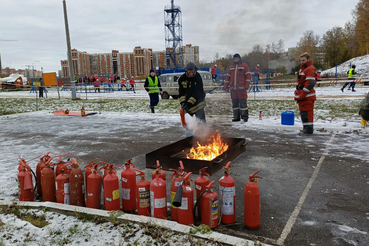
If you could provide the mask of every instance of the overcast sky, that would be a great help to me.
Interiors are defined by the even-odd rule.
[[[216,53],[220,55],[239,53],[243,54],[251,51],[254,45],[259,44],[264,48],[266,44],[277,43],[280,38],[285,41],[285,48],[294,47],[306,30],[313,30],[315,34],[322,35],[327,31],[335,26],[343,27],[346,22],[352,20],[352,12],[359,0],[312,0],[308,1],[298,0],[260,0],[256,1],[242,0],[175,0],[173,4],[181,6],[182,15],[183,45],[188,44],[200,46],[200,61],[212,61]],[[133,1],[121,0],[67,0],[67,7],[72,48],[91,53],[109,53],[114,49],[124,52],[132,52],[135,45],[160,51],[165,49],[164,6],[170,5],[171,0],[137,0]],[[8,67],[23,69],[28,65],[33,65],[39,70],[42,66],[46,72],[60,70],[60,60],[67,59],[67,50],[62,0],[0,0],[0,50],[3,68]],[[3,40],[18,40],[12,42]]]

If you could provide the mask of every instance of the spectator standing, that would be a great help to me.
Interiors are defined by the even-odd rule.
[[[189,62],[185,68],[185,73],[180,77],[178,81],[179,87],[179,101],[183,110],[191,115],[196,115],[194,116],[204,122],[206,122],[204,109],[206,104],[205,103],[205,93],[203,87],[203,82],[201,76],[197,71],[197,67],[193,62]]]
[[[125,78],[122,78],[121,83],[121,89],[119,90],[123,91],[123,88],[127,88],[126,87],[125,83],[126,84]]]
[[[248,121],[249,115],[247,104],[247,91],[249,88],[251,80],[251,74],[250,69],[248,65],[242,61],[240,56],[237,52],[233,57],[233,64],[229,69],[226,77],[224,86],[224,90],[230,89],[231,98],[232,102],[233,115],[232,122],[236,122],[241,120],[241,118],[246,122]]]
[[[301,64],[300,69],[298,72],[298,84],[296,87],[294,100],[296,100],[298,104],[300,111],[301,120],[303,125],[303,129],[302,134],[313,134],[314,114],[314,103],[316,100],[316,94],[314,88],[316,81],[316,70],[310,57],[309,53],[306,52],[302,54],[301,53],[300,58]]]
[[[357,74],[355,70],[356,66],[357,65],[352,65],[352,66],[348,72],[348,80],[351,80],[354,82],[346,82],[341,89],[342,92],[344,92],[344,88],[350,83],[350,84],[349,88],[350,87],[352,88],[352,92],[356,92],[357,91],[353,88],[355,88],[355,84],[356,84],[354,81],[355,81],[356,75]]]
[[[216,72],[217,66],[217,64],[215,64],[211,69],[212,80],[215,81],[217,76]]]
[[[41,77],[39,80],[40,85],[39,88],[39,98],[43,98],[44,87],[44,83]]]
[[[130,78],[129,83],[131,87],[131,89],[132,89],[134,93],[136,93],[135,90],[135,83],[134,76],[131,76],[131,80]]]
[[[163,95],[162,87],[161,89],[160,81],[156,75],[155,76],[155,71],[152,69],[151,68],[149,77],[146,78],[144,86],[145,90],[148,92],[150,99],[150,105],[151,113],[155,113],[155,107],[159,102],[159,90],[161,95],[162,93]]]
[[[96,80],[91,84],[93,84],[95,89],[95,93],[98,91],[100,94],[100,84],[98,79]]]
[[[254,74],[255,78],[258,83],[260,70],[259,68],[259,65],[258,63],[256,67],[255,65]]]

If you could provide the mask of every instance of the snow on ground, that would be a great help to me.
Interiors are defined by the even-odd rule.
[[[36,214],[44,213],[47,220],[51,223],[42,229],[38,228],[23,220],[18,219],[13,215],[0,214],[0,245],[61,245],[65,244],[74,245],[114,245],[123,244],[127,225],[115,227],[109,222],[97,225],[90,222],[82,222],[76,218],[56,213],[41,211],[35,211]],[[16,157],[12,148],[3,148],[7,151],[0,151],[0,182],[2,186],[0,200],[14,200],[15,189],[13,183],[17,172],[14,167],[9,174],[9,165],[13,167]],[[239,129],[248,129],[284,131],[288,134],[296,134],[301,128],[301,121],[296,116],[295,125],[291,126],[281,125],[281,117],[277,116],[264,117],[260,121],[257,116],[252,116],[247,124],[239,124]],[[362,129],[357,115],[353,115],[350,121],[337,117],[333,120],[319,119],[315,122],[315,129],[321,129],[336,132],[351,134],[356,131],[361,134],[369,134],[368,128]],[[333,100],[361,100],[369,91],[369,87],[357,85],[357,93],[346,91],[342,93],[339,86],[321,87],[316,88],[318,100],[322,98]],[[277,88],[273,90],[265,90],[255,93],[249,93],[249,100],[258,99],[266,100],[271,99],[292,100],[294,88]],[[368,148],[359,141],[360,136],[358,135],[350,140],[337,145],[331,148],[342,149],[350,148],[352,156],[361,152],[363,160],[369,160]],[[128,92],[100,93],[87,93],[88,99],[131,98],[148,98],[146,91],[138,90],[137,93]],[[175,126],[178,122],[178,115],[158,113],[154,116],[147,113],[136,113],[132,112],[123,114],[127,118],[138,118],[148,121],[154,117],[159,120],[164,121],[169,125]],[[131,245],[142,245],[145,241],[146,245],[154,240],[151,236],[144,235],[144,231],[138,225],[133,223],[127,226],[136,233],[130,237]],[[16,141],[11,142],[6,139],[2,139],[1,146],[17,146],[23,156],[31,157],[35,151],[36,146],[26,146]],[[25,97],[35,97],[34,93],[21,91],[0,93],[0,97],[4,98]],[[188,236],[171,235],[167,245],[188,245]],[[207,94],[207,98],[214,100],[229,100],[229,94],[222,93]],[[105,119],[110,119],[112,123],[122,115],[117,112],[101,112]],[[220,124],[228,122],[230,116],[217,116]],[[48,96],[52,98],[58,98],[58,93],[50,89]],[[340,227],[340,231],[354,230],[355,233],[364,233],[354,229],[356,228]],[[71,93],[62,91],[60,96],[70,98]],[[79,97],[84,99],[86,94],[78,93]],[[28,114],[43,114],[46,112],[36,112]],[[80,136],[81,132],[76,131],[72,133]],[[17,117],[17,115],[10,115],[1,117]],[[53,127],[44,131],[55,131]],[[120,126],[112,126],[108,131]],[[0,133],[6,129],[1,127]],[[322,134],[317,130],[314,134]],[[356,62],[358,69],[360,63]],[[347,156],[348,152],[341,154]],[[336,151],[337,156],[341,153]]]
[[[341,64],[337,64],[337,72],[335,67],[322,71],[321,75],[324,76],[324,75],[328,75],[328,77],[335,77],[336,71],[338,77],[345,77],[347,76],[347,72],[351,67],[352,65],[356,65],[355,69],[359,76],[368,77],[369,75],[369,55],[364,55],[366,56],[356,57],[351,59]]]

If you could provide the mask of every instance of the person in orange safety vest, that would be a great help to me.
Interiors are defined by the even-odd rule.
[[[314,110],[314,103],[316,100],[316,94],[314,88],[316,81],[316,70],[311,59],[309,54],[306,52],[300,55],[300,60],[301,64],[300,69],[298,72],[298,84],[296,87],[294,100],[296,100],[298,104],[300,112],[301,120],[303,125],[303,129],[302,134],[313,134]]]

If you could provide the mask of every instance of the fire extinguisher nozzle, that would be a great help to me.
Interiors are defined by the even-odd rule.
[[[175,207],[181,207],[182,195],[183,190],[182,183],[178,188],[178,189],[174,198],[172,205]]]

